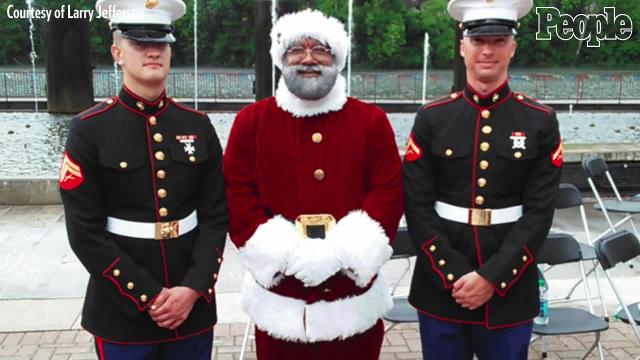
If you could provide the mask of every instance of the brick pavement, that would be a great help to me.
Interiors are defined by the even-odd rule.
[[[23,359],[48,360],[95,359],[91,336],[86,332],[79,330],[57,331],[0,333],[0,359],[13,360]],[[420,341],[416,323],[397,326],[388,332],[385,338],[380,360],[421,360]],[[634,342],[634,336],[629,326],[618,322],[612,322],[610,329],[601,335],[606,359],[630,360],[640,355],[640,346]],[[244,330],[244,323],[217,325],[215,333],[213,360],[237,360],[239,356]],[[594,337],[590,334],[575,336],[547,337],[547,348],[550,360],[567,359],[577,359],[589,345]],[[535,342],[531,348],[529,359],[540,359],[539,344]],[[246,359],[255,359],[253,344],[250,344]],[[597,359],[597,355],[593,354],[588,359]]]

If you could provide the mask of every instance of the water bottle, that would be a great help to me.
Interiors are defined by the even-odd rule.
[[[540,301],[540,312],[538,316],[534,318],[534,323],[540,325],[547,325],[549,322],[548,294],[548,286],[544,278],[545,277],[539,277],[538,283],[539,285]]]

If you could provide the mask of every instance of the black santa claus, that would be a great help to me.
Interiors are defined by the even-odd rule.
[[[381,109],[345,95],[346,82],[340,72],[344,67],[350,41],[341,22],[318,11],[305,10],[281,17],[271,32],[271,54],[274,64],[283,71],[275,96],[256,102],[239,112],[233,125],[224,157],[224,171],[232,240],[238,248],[249,275],[245,278],[244,308],[256,325],[257,356],[259,360],[316,359],[378,359],[383,337],[382,315],[391,308],[392,302],[388,289],[379,271],[392,254],[391,246],[403,209],[403,198],[400,156],[389,121]]]

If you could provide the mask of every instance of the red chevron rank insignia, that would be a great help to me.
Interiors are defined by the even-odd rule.
[[[563,144],[562,139],[561,139],[556,149],[552,152],[551,157],[551,161],[554,166],[558,168],[561,168],[563,163]]]
[[[414,139],[413,134],[411,134],[408,141],[407,148],[405,156],[406,161],[408,162],[412,162],[417,160],[421,158],[423,154],[423,150],[420,146],[420,145],[416,143]]]
[[[84,179],[81,167],[65,152],[60,171],[59,185],[62,189],[67,191],[75,189],[83,183]]]

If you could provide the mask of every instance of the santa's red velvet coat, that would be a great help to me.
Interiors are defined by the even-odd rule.
[[[224,171],[232,240],[240,250],[244,263],[251,275],[246,278],[244,307],[258,327],[282,347],[282,340],[310,345],[341,343],[368,333],[380,339],[379,318],[392,306],[388,291],[378,271],[391,254],[389,242],[393,240],[403,209],[401,162],[390,124],[384,112],[378,108],[355,99],[329,95],[330,104],[322,108],[333,110],[310,113],[280,86],[278,101],[273,97],[248,106],[238,114],[232,128],[224,158]],[[293,276],[285,277],[282,273],[291,254],[303,239],[292,233],[292,223],[300,214],[332,214],[338,222],[323,241],[333,241],[343,265],[342,269],[318,286],[307,287]],[[371,346],[360,340],[350,351],[358,351],[357,346]],[[287,358],[282,352],[278,358]]]

